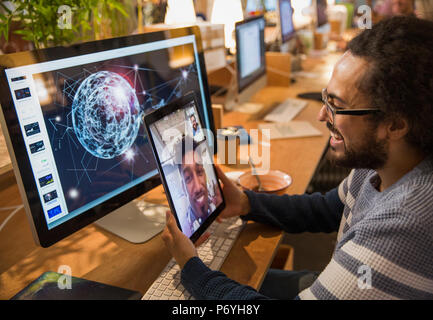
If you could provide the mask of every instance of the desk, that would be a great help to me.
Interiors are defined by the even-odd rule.
[[[36,246],[33,241],[29,225],[23,208],[11,218],[0,234],[0,299],[9,299],[45,271],[57,271],[61,265],[67,265],[71,268],[73,276],[84,278],[138,291],[144,293],[156,278],[170,259],[170,255],[166,250],[160,235],[143,244],[134,245],[105,231],[92,224],[47,249]],[[300,194],[305,191],[326,146],[329,135],[325,125],[315,121],[321,107],[320,103],[311,101],[296,119],[310,121],[317,128],[323,132],[323,136],[306,138],[277,140],[271,142],[271,169],[283,170],[292,176],[294,182],[286,191],[291,194]],[[235,243],[221,270],[231,278],[241,283],[259,288],[283,237],[282,230],[256,223],[248,223]],[[269,105],[276,101],[281,101],[288,97],[295,97],[298,92],[315,90],[316,92],[326,85],[333,65],[338,57],[336,54],[324,58],[306,60],[304,66],[305,71],[317,72],[319,76],[314,79],[300,79],[290,87],[266,87],[254,96],[252,100]],[[22,204],[16,183],[0,190],[0,208],[12,207]],[[246,129],[257,128],[259,121],[248,121],[249,115],[234,112],[224,115],[223,125],[243,124]],[[161,186],[142,196],[147,201],[165,203],[165,197]],[[0,224],[2,223],[13,209],[0,210]],[[231,170],[223,165],[223,170]]]

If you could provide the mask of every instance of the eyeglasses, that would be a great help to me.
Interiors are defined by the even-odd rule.
[[[322,90],[322,100],[326,107],[326,112],[327,110],[328,117],[331,121],[331,125],[334,126],[334,123],[335,115],[338,114],[346,115],[359,116],[381,112],[381,110],[376,108],[366,109],[338,109],[334,106],[330,100],[333,97],[329,97],[326,87]]]

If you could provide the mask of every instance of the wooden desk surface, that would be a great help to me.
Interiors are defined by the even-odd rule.
[[[0,299],[9,299],[45,271],[57,271],[62,264],[70,267],[74,276],[131,289],[144,293],[162,270],[170,258],[159,234],[144,244],[132,244],[99,228],[93,224],[86,227],[49,248],[45,249],[34,244],[25,212],[22,208],[9,221],[0,233]],[[323,132],[323,136],[306,138],[273,140],[271,144],[271,168],[285,171],[293,177],[293,183],[286,192],[299,195],[305,191],[326,146],[329,135],[325,125],[315,120],[321,107],[320,103],[310,101],[307,107],[295,119],[310,121],[318,129]],[[241,283],[259,288],[270,265],[283,235],[281,231],[271,227],[256,223],[249,223],[235,243],[221,270],[231,278]],[[254,101],[270,104],[276,101],[281,101],[288,97],[296,97],[297,92],[310,91],[320,91],[327,82],[337,55],[330,55],[321,59],[311,59],[304,62],[304,70],[319,73],[316,79],[300,79],[290,87],[266,87],[253,97]],[[21,204],[17,186],[15,183],[0,191],[0,225],[13,210],[13,207]],[[223,125],[243,124],[246,129],[257,128],[259,121],[248,121],[249,115],[234,112],[225,114]],[[160,203],[166,200],[161,186],[144,195],[143,199]],[[223,166],[226,171],[234,169]]]

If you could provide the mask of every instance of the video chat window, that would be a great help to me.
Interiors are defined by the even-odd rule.
[[[150,127],[162,168],[183,233],[190,237],[215,210],[222,200],[212,162],[212,156],[195,106],[192,102],[185,107],[156,122]]]

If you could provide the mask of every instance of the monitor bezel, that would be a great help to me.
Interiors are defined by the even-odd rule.
[[[29,65],[26,61],[34,60],[31,64],[45,62],[55,59],[61,59],[76,56],[77,52],[81,55],[141,44],[151,42],[192,35],[196,36],[196,45],[206,106],[210,128],[214,135],[214,146],[216,146],[216,137],[212,113],[211,100],[209,92],[200,29],[196,26],[176,28],[96,41],[86,42],[65,47],[64,46],[0,55],[0,98],[2,127],[7,143],[16,179],[36,244],[44,247],[48,247],[65,238],[108,214],[161,184],[160,178],[158,173],[133,187],[49,230],[44,214],[26,147],[7,80],[5,70],[11,68]],[[204,107],[198,104],[199,109]]]
[[[262,19],[265,27],[265,20],[264,15],[260,15],[256,16],[253,16],[238,22],[237,21],[235,25],[236,47],[237,47],[236,52],[236,65],[237,81],[238,93],[240,93],[249,87],[253,83],[266,74],[266,59],[265,57],[266,47],[264,39],[264,29],[263,32],[263,49],[262,47],[263,56],[261,57],[263,60],[263,69],[248,77],[248,81],[241,85],[240,64],[239,65],[240,57],[240,53],[238,49],[239,35],[238,28],[245,24],[249,23],[256,20]]]

